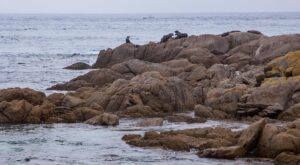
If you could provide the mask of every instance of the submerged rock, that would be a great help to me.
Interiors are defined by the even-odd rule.
[[[157,147],[179,151],[188,151],[193,148],[196,149],[202,149],[208,147],[212,147],[229,146],[236,142],[236,138],[235,140],[236,133],[232,132],[228,129],[222,128],[201,128],[197,129],[190,129],[179,131],[168,131],[159,133],[151,131],[144,134],[144,137],[133,135],[126,135],[122,138],[126,143],[134,146],[143,147]]]
[[[163,126],[163,118],[149,118],[147,119],[143,119],[143,120],[138,122],[136,125],[136,126],[140,127],[144,127],[159,126]]]
[[[190,123],[202,123],[206,122],[206,119],[205,118],[197,117],[193,117],[182,115],[171,115],[173,116],[168,116],[167,119],[168,122],[175,123],[183,122]]]

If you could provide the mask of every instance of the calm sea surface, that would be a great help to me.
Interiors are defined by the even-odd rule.
[[[255,29],[260,31],[267,35],[275,35],[295,33],[300,33],[300,13],[258,13],[252,14],[237,13],[233,14],[176,14],[160,15],[156,14],[136,15],[4,15],[0,15],[0,88],[17,87],[28,87],[49,93],[45,89],[49,86],[69,80],[88,71],[68,71],[61,68],[76,62],[94,63],[97,57],[98,51],[109,47],[113,48],[123,43],[126,36],[130,35],[133,43],[142,44],[151,41],[159,41],[162,35],[178,30],[192,34],[218,34],[232,30],[239,30],[243,31]],[[201,159],[190,153],[182,153],[151,149],[145,149],[130,147],[120,140],[125,133],[144,133],[144,128],[136,131],[128,131],[134,121],[121,121],[121,125],[115,128],[94,127],[81,124],[72,124],[4,126],[0,126],[0,164],[223,164],[233,164],[233,161],[223,161],[208,159]],[[205,124],[191,125],[174,125],[168,124],[161,128],[148,128],[156,130],[177,129],[217,125],[221,123],[211,121]],[[243,124],[231,124],[227,127],[243,127]],[[248,164],[243,160],[239,160],[234,164]],[[25,158],[32,159],[25,163]]]
[[[71,71],[63,70],[62,68],[72,63],[81,61],[91,64],[96,61],[98,51],[109,47],[113,48],[123,43],[127,35],[131,35],[133,43],[142,44],[151,41],[159,41],[162,35],[178,30],[192,34],[218,34],[232,30],[239,30],[244,31],[253,29],[257,29],[267,35],[275,35],[291,33],[300,33],[300,13],[266,13],[246,14],[236,13],[234,14],[179,14],[159,15],[155,14],[139,15],[0,15],[0,89],[4,88],[17,86],[22,87],[29,87],[43,91],[48,87],[54,84],[66,81],[86,72],[87,71]]]

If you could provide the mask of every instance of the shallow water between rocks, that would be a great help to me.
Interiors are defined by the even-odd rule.
[[[230,128],[234,130],[240,130],[246,128],[248,125],[244,123],[238,123],[223,121],[214,121],[210,120],[205,123],[194,124],[176,123],[171,123],[165,122],[163,127],[145,127],[143,128],[134,126],[138,120],[128,119],[122,119],[119,126],[115,127],[92,126],[84,124],[55,124],[33,125],[0,125],[0,164],[40,164],[44,165],[49,164],[185,164],[216,165],[220,164],[224,165],[235,164],[272,164],[272,162],[266,161],[246,159],[228,160],[200,158],[196,155],[196,151],[188,152],[177,152],[166,150],[151,148],[141,148],[129,146],[121,140],[122,136],[126,134],[142,134],[146,131],[153,130],[157,131],[176,130],[191,128],[199,128],[220,126]]]

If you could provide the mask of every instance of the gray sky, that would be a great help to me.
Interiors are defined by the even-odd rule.
[[[0,0],[0,13],[178,13],[211,12],[296,12],[294,11],[300,12],[300,0]]]

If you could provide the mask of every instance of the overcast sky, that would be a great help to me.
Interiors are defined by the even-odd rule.
[[[179,13],[220,12],[296,12],[294,11],[300,12],[300,0],[0,0],[0,12],[3,13]]]

